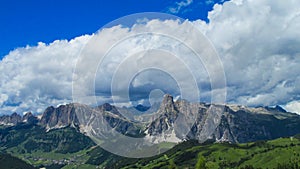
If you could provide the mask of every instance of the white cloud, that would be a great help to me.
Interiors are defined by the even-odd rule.
[[[184,8],[192,4],[193,2],[193,0],[184,0],[180,2],[176,2],[176,6],[175,7],[171,7],[168,9],[170,13],[174,14],[178,14],[182,9],[183,8]]]
[[[80,51],[82,46],[85,44],[89,37],[87,36],[81,36],[70,41],[58,40],[48,45],[39,42],[38,45],[33,47],[28,46],[24,48],[19,48],[9,53],[0,63],[0,89],[1,97],[0,101],[1,113],[5,113],[13,111],[19,112],[28,111],[32,111],[36,112],[40,108],[45,108],[50,105],[56,105],[64,100],[69,102],[71,101],[72,75],[77,56]]]
[[[300,101],[293,101],[284,106],[285,109],[290,112],[296,113],[300,115]]]
[[[6,94],[1,94],[0,97],[0,105],[1,105],[5,102],[7,101],[8,97]]]
[[[300,29],[300,1],[261,0],[257,1],[249,0],[235,0],[226,2],[222,5],[215,4],[213,11],[209,13],[209,23],[197,22],[194,24],[199,25],[215,46],[224,64],[226,74],[228,89],[228,100],[242,104],[253,105],[257,105],[261,104],[266,105],[284,104],[293,100],[300,100],[299,91],[300,71],[299,67],[300,63],[300,34],[298,30]]]
[[[300,47],[300,10],[300,1],[261,0],[257,1],[249,0],[233,0],[220,5],[216,4],[213,11],[209,12],[209,23],[199,20],[192,23],[207,36],[216,48],[223,63],[226,76],[228,101],[239,104],[253,105],[283,105],[289,103],[286,107],[298,108],[299,102],[293,100],[300,100]],[[90,40],[90,36],[82,36],[70,41],[59,40],[49,44],[40,43],[36,46],[31,47],[19,48],[9,53],[0,63],[0,112],[9,112],[40,111],[47,106],[59,104],[72,101],[72,85],[73,71],[82,47]],[[210,97],[207,91],[210,86],[209,75],[205,70],[204,66],[213,68],[215,64],[195,65],[195,60],[188,58],[191,54],[186,48],[170,38],[155,36],[139,36],[125,40],[110,53],[98,70],[95,89],[101,97],[97,98],[103,102],[111,101],[110,92],[112,76],[117,66],[123,62],[124,74],[133,70],[134,66],[127,66],[123,60],[125,55],[133,55],[138,52],[153,47],[174,52],[176,54],[180,53],[182,58],[195,72],[199,72],[197,78],[203,88],[200,94]],[[78,69],[87,70],[98,67],[98,63],[93,52],[104,54],[106,48],[117,42],[122,37],[129,37],[140,31],[168,31],[183,37],[190,37],[188,28],[185,32],[177,31],[187,26],[186,22],[150,20],[134,25],[131,29],[119,26],[104,29],[95,36],[103,41],[102,45],[96,44],[90,48],[91,56],[84,59],[84,64]],[[153,79],[150,75],[145,74],[134,80],[134,87],[162,88],[167,87],[172,92],[176,92],[176,87],[167,86],[172,80],[159,75]],[[75,74],[74,79],[82,82],[78,92],[89,93],[84,100],[92,103],[93,79],[95,72],[85,72],[85,74]],[[174,13],[179,12],[182,8],[192,4],[193,0],[188,0],[177,3],[177,7],[173,9]],[[187,77],[179,73],[177,79],[183,82],[183,86],[189,85],[183,80]],[[179,66],[170,66],[170,71],[179,72],[183,69]],[[141,65],[145,64],[142,59],[135,59],[131,64]],[[125,80],[119,82],[116,87],[125,88],[127,85]],[[120,103],[127,100],[121,94],[116,96]],[[174,60],[171,65],[176,65],[176,60]],[[215,91],[222,91],[221,88]],[[148,59],[149,62],[155,60]],[[185,40],[194,40],[190,38]]]
[[[193,40],[190,28],[191,23],[187,21],[182,23],[178,21],[170,20],[161,21],[159,20],[152,20],[144,24],[136,24],[131,29],[119,27],[119,26],[99,32],[86,47],[89,50],[81,52],[84,57],[80,58],[79,64],[75,73],[76,77],[85,77],[77,79],[74,86],[75,90],[75,95],[79,102],[94,101],[86,98],[87,93],[92,94],[94,90],[93,79],[96,75],[95,91],[101,95],[111,95],[115,98],[117,98],[117,102],[128,101],[127,90],[131,79],[133,83],[131,85],[136,88],[132,92],[134,99],[144,99],[149,90],[154,89],[161,89],[166,92],[175,94],[186,90],[186,95],[192,96],[196,94],[198,88],[191,89],[198,84],[194,81],[189,69],[191,66],[193,71],[201,73],[195,78],[198,80],[202,79],[203,81],[208,79],[208,75],[198,58],[192,51],[175,38],[182,38],[186,40],[190,38],[191,43],[198,43],[193,45],[200,48],[204,46],[195,40],[201,40],[201,36]],[[152,68],[166,72],[164,73],[158,73],[154,71],[148,72],[142,72],[147,68]],[[134,79],[135,75],[140,71],[144,74]],[[106,54],[102,60],[94,56],[104,55],[105,52]],[[92,71],[86,74],[86,66]],[[102,48],[94,48],[94,43],[98,46],[102,46]],[[210,69],[216,69],[211,63]],[[169,74],[173,77],[171,78],[164,74]],[[109,93],[112,86],[113,93]],[[118,79],[114,85],[114,79]],[[82,86],[85,86],[84,90],[82,90]],[[164,36],[167,34],[173,36]],[[107,53],[106,48],[110,51]],[[172,55],[181,57],[173,57]],[[111,35],[107,38],[105,37]]]

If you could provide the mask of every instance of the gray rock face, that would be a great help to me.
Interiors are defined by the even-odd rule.
[[[175,133],[177,138],[181,140],[188,139],[195,139],[201,142],[208,140],[223,142],[240,143],[253,141],[274,139],[280,137],[291,136],[300,133],[300,116],[295,114],[286,112],[285,110],[278,106],[274,108],[267,107],[249,108],[244,106],[226,105],[222,105],[199,103],[190,103],[184,100],[181,100],[174,102],[170,95],[166,95],[158,112],[160,116],[149,124],[147,134],[153,137],[157,136],[159,137],[163,134]],[[185,126],[176,125],[176,119],[180,117],[184,117]],[[185,135],[186,131],[179,131],[191,126],[189,132]],[[196,118],[196,120],[190,119],[188,118]]]
[[[124,116],[119,110],[129,113],[133,109],[118,108],[107,103],[94,108],[86,105],[75,103],[60,106],[56,108],[51,106],[46,109],[38,123],[48,129],[70,126],[78,128],[81,132],[91,136],[95,136],[104,137],[113,130],[124,135],[135,137],[142,137],[153,142],[160,142],[164,141],[171,142],[178,142],[188,139],[195,139],[201,142],[208,140],[223,142],[240,143],[261,140],[265,140],[294,135],[300,133],[300,115],[287,112],[279,106],[273,108],[267,107],[261,107],[253,108],[237,105],[225,105],[198,103],[193,103],[183,100],[174,101],[172,96],[166,94],[157,111],[151,116],[135,118],[136,113],[133,113],[132,118],[128,119],[128,115]],[[0,124],[6,124],[15,125],[20,122],[36,122],[38,119],[28,112],[23,118],[15,113],[10,116],[4,116],[0,117]],[[144,119],[143,124],[131,119]]]
[[[26,113],[22,118],[22,122],[32,124],[34,124],[38,123],[38,118],[35,116],[30,112]]]
[[[14,113],[10,115],[5,115],[0,117],[0,124],[3,125],[11,125],[9,126],[13,125],[16,125],[21,122],[22,122],[22,117],[16,113]]]
[[[46,126],[48,127],[46,128],[55,128],[64,127],[70,125],[79,125],[79,122],[76,115],[75,110],[78,106],[79,107],[81,106],[78,104],[68,104],[66,105],[62,105],[57,108],[55,108],[52,106],[47,108],[44,112],[40,121],[40,124]]]
[[[148,134],[151,135],[161,134],[164,132],[168,132],[170,133],[173,129],[174,131],[174,123],[178,116],[178,112],[177,108],[174,103],[173,98],[173,97],[169,95],[165,95],[165,96],[157,112],[160,116],[152,122],[149,125],[148,130]]]
[[[52,107],[48,107],[43,114],[41,119],[40,124],[44,126],[48,129],[59,128],[68,126],[72,126],[78,128],[84,133],[94,135],[105,135],[113,130],[115,130],[121,134],[130,135],[136,135],[142,133],[140,127],[132,122],[128,120],[118,111],[116,107],[106,103],[102,105],[95,108],[90,107],[86,105],[75,103],[71,103],[73,104],[62,105],[56,108]]]
[[[109,112],[114,114],[122,118],[125,118],[119,111],[116,107],[111,105],[108,103],[104,103],[103,105],[99,106],[98,107],[98,111],[103,112]]]

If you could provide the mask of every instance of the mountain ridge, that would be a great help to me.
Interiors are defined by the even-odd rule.
[[[250,108],[245,106],[237,105],[198,103],[192,103],[185,100],[180,100],[174,101],[173,97],[167,94],[164,97],[157,111],[151,115],[142,115],[135,118],[136,114],[127,119],[130,109],[120,108],[106,103],[96,107],[91,107],[87,105],[76,103],[72,103],[55,107],[51,106],[46,109],[40,119],[36,117],[31,113],[27,113],[22,117],[14,112],[11,116],[6,115],[0,117],[0,124],[5,125],[16,125],[19,123],[32,123],[40,125],[44,127],[48,130],[70,126],[78,129],[85,134],[89,133],[91,129],[98,128],[95,133],[104,135],[112,129],[114,129],[121,134],[133,137],[145,137],[146,140],[154,143],[165,142],[172,142],[177,143],[185,140],[194,139],[202,142],[208,139],[218,142],[223,142],[240,143],[253,141],[274,139],[280,137],[294,135],[300,133],[300,115],[287,112],[282,108],[278,106],[272,108],[268,107],[264,107]],[[101,124],[107,124],[107,127],[94,122],[101,118]],[[144,123],[137,123],[142,119],[146,119]]]

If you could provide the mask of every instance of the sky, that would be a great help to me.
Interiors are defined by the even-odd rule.
[[[198,85],[201,96],[201,101],[210,101],[213,93],[220,97],[226,91],[226,103],[241,104],[251,106],[268,106],[281,105],[289,111],[300,113],[300,48],[300,10],[300,2],[296,0],[283,1],[279,0],[245,0],[217,1],[210,0],[204,1],[189,0],[175,1],[142,0],[138,1],[131,0],[117,2],[113,1],[87,1],[83,3],[79,1],[35,1],[31,0],[25,1],[0,1],[0,55],[2,59],[0,63],[0,113],[6,113],[30,111],[40,114],[47,106],[73,102],[74,87],[87,97],[83,99],[88,103],[91,98],[91,91],[95,92],[99,103],[109,102],[122,103],[128,102],[127,96],[121,93],[119,89],[129,89],[132,95],[128,100],[138,103],[145,103],[151,91],[157,89],[175,96],[179,93],[181,88],[186,89],[194,82]],[[203,34],[214,48],[218,55],[217,59],[206,58],[198,64],[196,60],[191,59],[193,54],[181,43],[171,38],[160,36],[137,35],[141,32],[161,32],[179,37],[190,37],[188,30],[195,28]],[[181,17],[182,21],[170,20],[142,20],[128,27],[119,26],[107,27],[97,32],[104,25],[121,17],[140,12],[161,12]],[[145,61],[149,63],[154,63],[156,55],[151,52],[137,57],[129,62],[122,62],[127,55],[134,55],[141,51],[147,51],[154,48],[167,52],[160,56],[167,59],[155,64],[165,66],[165,71],[145,71],[130,77],[127,72],[134,72],[134,65],[146,65]],[[93,52],[105,53],[105,48],[117,43],[99,65],[92,59],[98,57],[92,53],[89,59],[80,57],[85,48]],[[184,72],[188,69],[177,65],[178,60],[169,59],[168,52],[176,54],[192,72],[197,72],[191,81]],[[119,67],[123,68],[118,77],[126,77],[132,78],[129,87],[125,78],[113,86],[114,72]],[[198,43],[201,35],[184,40],[190,44]],[[96,73],[82,76],[80,71],[87,73],[87,68],[97,68]],[[93,46],[92,41],[100,39],[100,46]],[[121,37],[134,36],[119,43]],[[194,50],[201,50],[201,45],[195,45]],[[110,87],[117,88],[115,93],[111,92]],[[169,76],[167,72],[175,72],[174,76]],[[218,60],[223,64],[218,66]],[[223,68],[221,72],[217,67]],[[170,68],[164,65],[172,65]],[[222,86],[223,81],[227,84]],[[95,78],[93,83],[89,83]]]
[[[183,5],[178,9],[180,1],[156,0],[131,0],[109,1],[88,0],[84,2],[80,0],[67,1],[53,0],[49,1],[29,0],[24,1],[18,0],[2,0],[0,3],[0,19],[1,23],[0,32],[0,58],[3,57],[12,50],[19,47],[23,47],[27,45],[34,46],[39,42],[50,43],[56,40],[67,39],[69,40],[81,35],[93,33],[106,24],[116,19],[126,15],[142,12],[162,12],[174,14],[185,19],[193,20],[200,19],[207,20],[208,11],[212,9],[214,3],[222,3],[221,0],[194,1],[190,7]]]

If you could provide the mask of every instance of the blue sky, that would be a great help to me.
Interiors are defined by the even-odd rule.
[[[27,45],[34,46],[39,42],[49,43],[55,40],[64,39],[68,39],[69,40],[81,35],[87,34],[91,34],[95,32],[104,25],[117,18],[134,13],[145,12],[160,12],[171,13],[185,19],[194,20],[198,19],[207,20],[207,15],[208,11],[212,10],[213,5],[217,2],[221,3],[220,0],[215,2],[210,0],[198,1],[197,0],[193,1],[188,5],[183,7],[178,11],[170,11],[171,8],[177,8],[180,2],[190,2],[187,0],[170,1],[168,0],[125,0],[113,1],[85,0],[87,1],[75,0],[70,1],[54,0],[49,1],[43,0],[28,0],[24,1],[20,0],[1,0],[0,5],[0,58],[7,54],[12,50],[18,47],[23,47]]]
[[[72,1],[2,0],[0,4],[0,58],[6,56],[0,60],[0,114],[5,113],[30,111],[41,113],[47,106],[73,102],[72,93],[74,69],[81,51],[93,36],[98,37],[105,43],[98,48],[104,50],[107,42],[113,42],[121,37],[128,36],[139,32],[137,28],[146,31],[169,31],[183,38],[187,36],[189,28],[182,22],[177,23],[173,20],[145,20],[143,24],[139,23],[126,27],[108,27],[97,34],[91,35],[111,21],[127,15],[142,12],[162,12],[172,14],[188,20],[184,23],[190,23],[204,34],[214,47],[223,65],[223,71],[215,71],[221,73],[225,73],[226,85],[215,90],[216,93],[226,90],[226,103],[253,106],[267,106],[282,105],[290,111],[300,113],[300,48],[300,17],[299,13],[300,1],[264,0],[232,0],[223,2],[210,0],[201,1],[193,0],[180,0],[176,1],[158,0],[96,1],[87,0],[83,2],[76,0]],[[109,64],[121,63],[123,54],[132,49],[131,54],[136,49],[146,49],[147,36],[137,38],[130,42],[124,41],[113,56],[108,59],[103,68],[104,72],[100,73],[96,80],[100,85],[94,89],[101,102],[111,102],[111,81],[114,70]],[[175,85],[171,86],[172,79],[162,75],[154,76],[150,73],[145,72],[131,83],[135,87],[134,94],[145,92],[147,96],[134,95],[137,102],[145,100],[152,89],[168,89],[168,93],[176,95],[177,89]],[[210,77],[201,64],[191,71],[197,71],[201,76],[195,78],[200,89],[204,101],[208,101],[212,92]],[[192,56],[182,48],[175,46],[176,42],[159,37],[151,44],[161,47],[172,52],[181,52],[179,57]],[[91,62],[83,67],[84,72],[97,63],[93,59],[86,59]],[[118,103],[128,103],[121,94]],[[181,79],[186,82],[186,74],[179,74]],[[80,85],[80,91],[85,91],[88,86]],[[188,39],[194,41],[200,38],[197,36]],[[214,67],[216,62],[204,66]],[[174,71],[180,68],[173,64]],[[127,66],[127,71],[134,66]],[[128,87],[123,83],[123,90]],[[131,63],[138,63],[137,59]],[[164,62],[168,64],[169,59]]]

